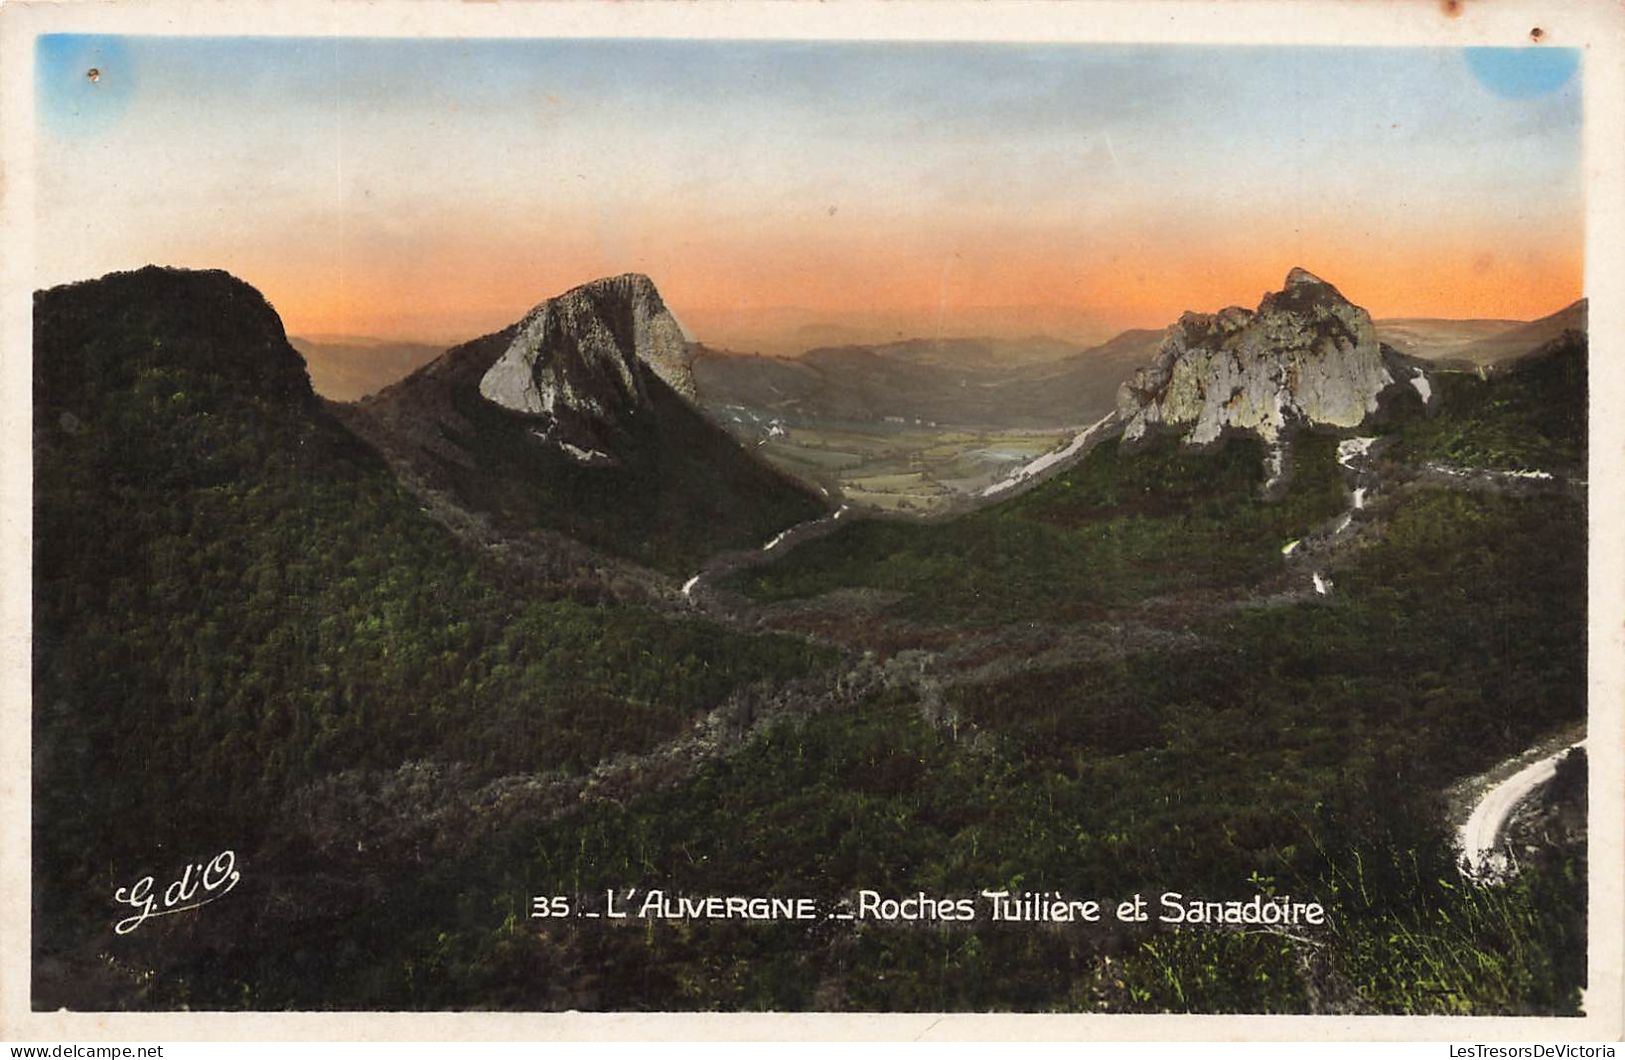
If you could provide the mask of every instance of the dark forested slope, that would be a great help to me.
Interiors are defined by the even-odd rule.
[[[290,793],[347,768],[389,769],[408,761],[452,762],[475,777],[581,769],[617,752],[640,751],[672,737],[746,681],[802,674],[824,654],[788,638],[747,638],[701,622],[569,598],[544,586],[515,584],[461,549],[396,482],[385,465],[316,399],[275,313],[255,290],[223,273],[147,269],[39,293],[35,300],[34,703],[36,950],[66,960],[81,938],[110,939],[114,889],[233,847],[241,855],[286,846],[288,824],[278,809]],[[43,982],[75,973],[48,958],[39,965]],[[244,886],[263,885],[273,868],[261,864]]]

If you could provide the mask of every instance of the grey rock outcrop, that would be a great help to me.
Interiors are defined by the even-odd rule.
[[[1378,395],[1394,383],[1369,313],[1348,301],[1331,285],[1300,268],[1291,270],[1281,291],[1265,295],[1256,312],[1233,306],[1212,314],[1187,313],[1168,330],[1154,362],[1140,369],[1120,388],[1117,401],[1126,441],[1135,442],[1159,424],[1181,431],[1187,444],[1202,445],[1215,442],[1228,430],[1247,431],[1275,443],[1292,422],[1354,428],[1378,408]]]
[[[610,423],[649,405],[649,372],[692,403],[695,396],[687,338],[647,275],[627,274],[593,281],[539,304],[520,322],[508,348],[485,373],[478,388],[485,399],[515,411],[558,418],[567,415]]]

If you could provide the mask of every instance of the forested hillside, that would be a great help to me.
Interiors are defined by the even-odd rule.
[[[249,852],[285,830],[276,807],[293,790],[338,771],[425,759],[458,763],[478,776],[584,768],[618,752],[641,751],[673,736],[743,683],[802,674],[830,654],[785,637],[743,637],[712,625],[597,601],[590,589],[519,583],[460,548],[314,395],[273,311],[254,290],[223,274],[150,269],[41,293],[36,302],[35,441],[35,879],[42,881],[36,946],[43,955],[105,930],[115,887],[227,847]]]

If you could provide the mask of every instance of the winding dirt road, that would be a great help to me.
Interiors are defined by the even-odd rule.
[[[768,561],[795,544],[831,532],[851,511],[850,506],[843,503],[834,511],[783,530],[756,550],[739,550],[719,554],[706,563],[702,569],[686,580],[681,589],[682,596],[692,604],[699,601],[702,590],[708,588],[708,584],[726,576]]]
[[[1582,739],[1528,765],[1486,791],[1475,805],[1458,835],[1458,844],[1466,861],[1467,872],[1478,879],[1503,875],[1510,868],[1506,855],[1498,846],[1507,824],[1517,807],[1537,789],[1552,779],[1559,761],[1571,750],[1583,747],[1587,741]]]

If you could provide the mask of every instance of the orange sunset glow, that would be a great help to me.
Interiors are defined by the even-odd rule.
[[[1296,264],[1325,277],[1376,316],[1531,319],[1584,295],[1577,76],[1537,84],[1486,75],[1453,49],[1344,49],[1292,49],[623,41],[345,41],[65,38],[60,91],[42,67],[41,286],[149,263],[229,269],[267,293],[291,332],[453,342],[506,326],[537,302],[602,274],[647,272],[694,338],[725,348],[794,354],[812,331],[866,339],[913,335],[1044,333],[1081,343],[1232,304],[1251,306]],[[194,87],[228,63],[246,87],[197,95]],[[74,72],[86,60],[105,74],[91,86]],[[97,174],[122,173],[111,189]]]

